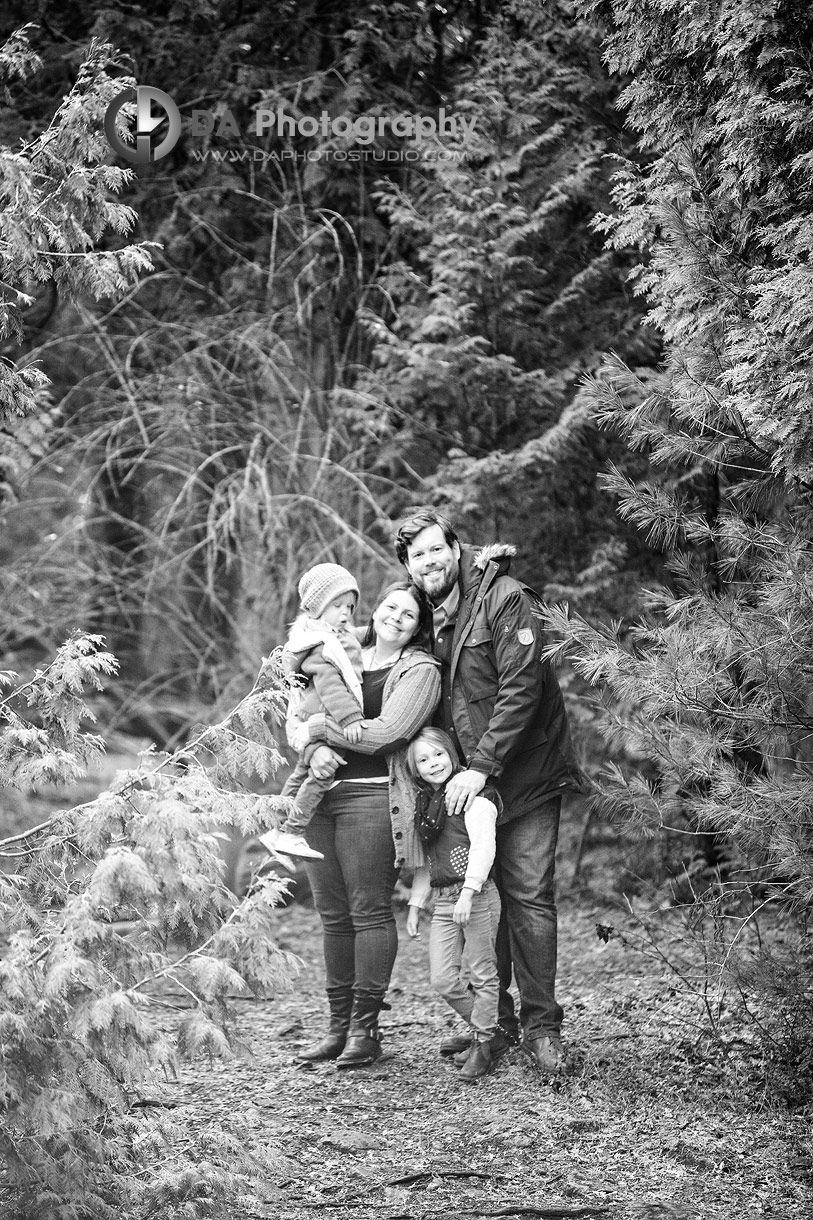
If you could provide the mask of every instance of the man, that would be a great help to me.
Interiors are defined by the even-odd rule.
[[[415,584],[425,591],[434,609],[434,650],[442,664],[442,699],[434,722],[450,733],[467,765],[447,786],[447,809],[451,816],[462,812],[491,777],[505,804],[497,831],[496,878],[503,906],[497,943],[500,978],[500,1026],[509,1039],[517,1040],[517,1019],[509,989],[513,971],[519,991],[523,1049],[539,1072],[556,1073],[564,1067],[560,1031],[563,1012],[555,998],[557,923],[554,889],[555,854],[562,793],[583,783],[574,757],[563,699],[550,663],[542,659],[543,635],[531,591],[507,574],[513,547],[497,544],[482,549],[461,545],[448,519],[432,508],[415,509],[396,534],[396,553]]]

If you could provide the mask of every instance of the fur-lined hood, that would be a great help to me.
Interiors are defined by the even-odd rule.
[[[510,544],[492,543],[482,547],[476,547],[461,543],[461,554],[460,558],[461,580],[464,595],[468,596],[481,587],[484,580],[488,586],[497,576],[507,575],[512,557],[516,554],[516,547]]]
[[[510,560],[517,553],[517,549],[513,544],[491,543],[477,550],[473,557],[474,566],[484,572],[490,561],[498,561],[502,559]]]

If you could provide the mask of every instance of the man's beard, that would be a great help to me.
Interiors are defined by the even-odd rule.
[[[426,574],[421,577],[421,584],[430,602],[436,607],[442,603],[453,589],[457,581],[457,573],[451,574],[444,570]],[[434,581],[439,577],[443,578],[443,585],[436,588]],[[433,583],[431,590],[427,585],[427,579],[431,579]]]

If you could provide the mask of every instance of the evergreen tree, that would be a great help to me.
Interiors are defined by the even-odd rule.
[[[585,6],[608,22],[607,58],[612,69],[631,78],[622,99],[651,161],[643,168],[627,165],[615,181],[616,214],[604,218],[610,244],[641,251],[634,278],[649,303],[648,323],[662,334],[667,357],[661,375],[645,381],[619,360],[610,361],[591,387],[597,418],[650,458],[650,477],[636,481],[615,473],[607,485],[619,498],[619,512],[667,554],[668,581],[647,594],[647,615],[636,625],[603,629],[561,609],[549,617],[577,671],[604,692],[608,740],[628,759],[647,760],[649,775],[629,763],[612,766],[601,784],[604,806],[638,830],[711,833],[718,853],[728,854],[726,877],[752,900],[754,893],[809,911],[813,898],[810,826],[813,803],[813,465],[813,417],[810,412],[813,195],[811,116],[813,15],[808,5],[770,0],[727,0],[715,6],[649,1]]]
[[[553,593],[565,583],[594,610],[625,596],[614,576],[629,545],[629,568],[647,567],[647,552],[624,526],[613,526],[606,497],[596,488],[596,472],[606,461],[608,443],[592,422],[579,385],[611,346],[638,367],[651,365],[659,352],[655,338],[640,327],[640,308],[623,282],[631,264],[626,250],[608,251],[590,226],[594,214],[609,204],[610,155],[633,154],[632,140],[623,133],[615,108],[619,86],[601,65],[601,24],[580,18],[567,0],[541,6],[513,0],[499,8],[454,96],[456,105],[474,125],[473,140],[452,150],[463,159],[440,160],[426,172],[426,183],[382,198],[401,243],[402,261],[385,279],[393,314],[384,314],[373,384],[391,407],[391,440],[378,462],[395,480],[410,485],[407,496],[434,497],[448,506],[465,531],[484,540],[496,537],[520,543],[524,576]],[[427,481],[416,493],[415,474]]]
[[[179,1057],[234,1053],[227,998],[235,994],[264,995],[288,988],[297,963],[274,944],[272,912],[284,885],[268,876],[240,903],[225,886],[219,844],[224,824],[251,833],[275,820],[275,800],[247,795],[241,784],[254,770],[265,779],[281,762],[269,725],[282,712],[287,684],[271,659],[253,687],[219,724],[199,729],[171,756],[147,751],[137,769],[118,775],[109,790],[79,807],[60,811],[39,825],[0,840],[0,913],[5,941],[0,973],[0,1143],[5,1169],[0,1191],[3,1214],[12,1220],[82,1218],[211,1215],[230,1209],[245,1185],[268,1172],[262,1155],[239,1145],[240,1135],[228,1125],[207,1134],[191,1157],[176,1123],[139,1113],[135,1105],[159,1075],[175,1073]],[[30,792],[80,776],[104,747],[100,738],[86,730],[94,718],[89,701],[118,666],[98,636],[76,635],[26,684],[14,686],[14,675],[3,672],[0,705],[0,785]],[[182,991],[189,1004],[173,1037],[168,1037],[154,1015],[173,1005],[166,985]]]
[[[0,136],[0,330],[4,358],[0,362],[0,493],[5,482],[7,492],[42,451],[45,434],[54,421],[46,374],[34,363],[13,363],[40,302],[82,296],[98,299],[121,296],[152,263],[145,245],[124,245],[120,239],[134,227],[134,209],[113,200],[131,178],[130,172],[107,164],[110,155],[101,124],[108,104],[123,86],[111,76],[112,47],[95,41],[84,56],[75,79],[43,131],[33,134],[21,114],[10,106],[4,113],[4,127]],[[29,44],[30,27],[23,27],[0,48],[0,76],[11,100],[43,66]]]

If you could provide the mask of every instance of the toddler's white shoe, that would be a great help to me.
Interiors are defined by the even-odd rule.
[[[304,836],[283,831],[278,831],[273,850],[278,853],[283,853],[287,855],[309,859],[324,859],[324,854],[311,848],[306,841]]]
[[[280,832],[277,828],[273,828],[258,837],[260,843],[272,854],[275,850],[277,840],[279,837]]]

